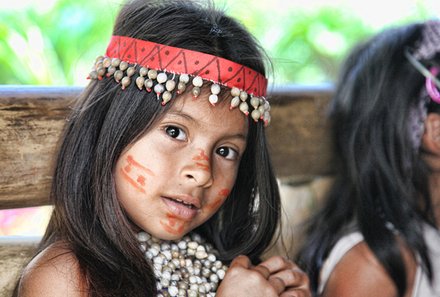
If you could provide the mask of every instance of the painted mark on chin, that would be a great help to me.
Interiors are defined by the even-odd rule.
[[[167,220],[160,220],[160,223],[165,230],[166,231],[171,234],[178,235],[182,233],[184,229],[186,223],[179,220],[175,217],[170,214],[167,214]]]

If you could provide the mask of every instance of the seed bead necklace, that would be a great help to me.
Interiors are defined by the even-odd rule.
[[[217,259],[217,251],[213,248],[211,244],[204,242],[200,235],[193,233],[184,237],[178,241],[167,241],[158,239],[145,232],[139,232],[137,236],[142,251],[146,259],[152,264],[157,283],[158,297],[178,296],[179,297],[210,297],[215,296],[219,282],[223,279],[227,269],[227,266]]]

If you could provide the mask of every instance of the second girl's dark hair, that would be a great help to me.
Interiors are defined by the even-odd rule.
[[[390,28],[357,47],[345,61],[330,108],[330,119],[337,161],[335,181],[322,208],[313,216],[308,224],[307,238],[299,254],[299,263],[309,273],[313,290],[316,292],[319,280],[319,273],[326,258],[337,241],[347,231],[346,227],[355,224],[363,236],[366,243],[386,270],[398,290],[399,296],[403,296],[407,286],[406,273],[401,249],[397,240],[397,234],[407,247],[420,257],[422,265],[431,278],[431,264],[422,232],[422,223],[434,224],[435,220],[432,212],[428,184],[429,170],[411,141],[410,122],[410,113],[420,102],[424,78],[408,60],[405,56],[405,51],[413,48],[420,39],[423,26],[419,24],[412,24],[396,28]]]
[[[144,259],[128,220],[118,202],[115,192],[113,172],[116,163],[123,150],[141,136],[166,113],[172,103],[163,108],[153,93],[141,92],[133,85],[124,90],[112,79],[104,79],[100,81],[92,81],[83,93],[67,123],[56,165],[51,196],[55,208],[45,235],[40,246],[40,251],[57,240],[64,240],[77,258],[91,296],[155,296],[156,285],[152,269]],[[206,53],[231,60],[265,74],[265,54],[255,40],[239,23],[211,5],[203,5],[192,1],[176,0],[169,1],[135,0],[124,5],[117,18],[113,34],[127,36]],[[255,261],[270,244],[278,224],[280,207],[278,188],[269,158],[262,124],[249,122],[247,147],[242,157],[236,182],[229,197],[217,213],[196,231],[200,233],[219,250],[220,258],[227,262],[240,254],[245,254]]]

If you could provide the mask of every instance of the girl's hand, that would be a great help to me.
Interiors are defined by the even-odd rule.
[[[274,256],[254,267],[253,269],[259,271],[268,281],[277,292],[278,296],[285,297],[310,297],[311,293],[309,285],[309,279],[306,273],[301,270],[295,263],[279,256]]]
[[[300,270],[295,264],[280,257],[273,257],[265,261],[257,266],[253,266],[248,257],[244,256],[239,256],[234,259],[217,291],[216,297],[227,297],[231,296],[238,297],[244,296],[263,297],[275,297],[279,296],[286,297],[310,297],[309,284],[309,280],[305,273]]]

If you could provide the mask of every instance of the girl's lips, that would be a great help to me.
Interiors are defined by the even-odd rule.
[[[197,215],[198,209],[194,207],[191,207],[171,198],[167,197],[161,197],[163,201],[168,208],[168,209],[171,213],[173,215],[177,218],[187,221],[191,220]]]

